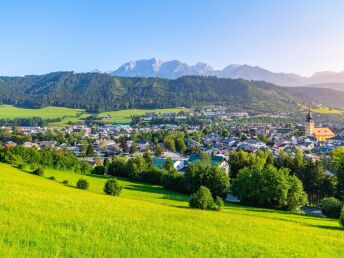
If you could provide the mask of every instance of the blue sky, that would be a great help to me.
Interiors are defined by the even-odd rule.
[[[96,68],[103,71],[114,70],[123,63],[131,60],[155,57],[165,60],[176,59],[192,64],[199,61],[207,63],[218,70],[229,64],[244,64],[257,65],[276,72],[291,72],[307,75],[324,70],[344,71],[344,0],[338,0],[172,0],[134,0],[112,1],[101,0],[87,1],[75,0],[27,1],[5,0],[0,2],[0,75],[40,74],[60,70],[89,71]]]

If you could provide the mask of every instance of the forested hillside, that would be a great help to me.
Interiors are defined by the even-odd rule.
[[[293,111],[297,109],[297,103],[309,101],[317,101],[317,97],[313,90],[313,95],[301,94],[300,88],[284,88],[263,82],[256,82],[239,79],[228,79],[213,77],[187,76],[174,80],[170,80],[158,78],[120,77],[113,77],[107,74],[93,73],[56,72],[44,75],[33,75],[22,77],[0,77],[0,102],[7,104],[13,104],[17,106],[36,108],[54,105],[75,108],[83,108],[93,112],[133,108],[163,108],[183,106],[187,107],[212,104],[223,104],[234,110],[247,109],[264,112]],[[344,95],[332,90],[327,90],[327,96],[336,95],[336,104],[344,103]],[[324,102],[328,102],[328,98],[323,98]]]

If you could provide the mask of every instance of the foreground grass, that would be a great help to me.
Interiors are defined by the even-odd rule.
[[[57,182],[23,172],[4,164],[0,164],[0,257],[182,257],[333,257],[343,257],[344,231],[339,228],[336,220],[284,213],[261,209],[253,209],[232,205],[227,205],[224,211],[216,212],[195,210],[174,206],[179,202],[184,207],[187,197],[180,194],[181,201],[164,202],[164,197],[174,194],[158,187],[142,184],[136,184],[121,180],[120,182],[125,188],[121,197],[112,197],[99,194],[104,178],[88,176],[91,186],[90,191],[84,191],[65,186]],[[46,177],[50,173],[65,179],[67,172],[48,170]],[[81,176],[74,174],[70,179],[74,180]],[[133,184],[144,188],[132,189]]]
[[[124,178],[118,178],[119,182],[123,187],[123,190],[121,194],[122,197],[139,200],[146,201],[173,206],[182,206],[187,207],[188,205],[189,196],[165,190],[160,186],[148,184],[144,184],[130,181]],[[79,174],[67,171],[63,171],[52,169],[45,169],[44,177],[48,179],[52,176],[54,176],[57,182],[61,182],[65,180],[69,180],[69,186],[75,187],[77,181],[81,178],[86,179],[90,184],[88,190],[97,193],[103,194],[103,188],[105,183],[109,178],[108,176],[104,176],[89,174]]]

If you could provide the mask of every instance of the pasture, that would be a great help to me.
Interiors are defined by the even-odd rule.
[[[80,175],[66,171],[46,170],[45,177],[39,177],[4,164],[0,164],[0,257],[235,257],[344,257],[344,231],[339,226],[337,220],[263,209],[250,208],[228,203],[221,212],[194,210],[187,207],[188,196],[167,191],[158,186],[135,183],[125,180],[119,180],[124,189],[120,197],[102,195],[102,187],[107,177],[87,175]],[[90,184],[90,190],[80,190],[73,187],[79,177],[86,177]],[[66,179],[70,181],[70,186],[65,186],[59,182]],[[46,179],[52,175],[56,177],[57,181]]]
[[[91,114],[82,109],[76,109],[60,107],[55,107],[51,106],[39,109],[20,108],[10,105],[0,105],[0,119],[26,118],[35,117],[39,117],[45,119],[61,118],[62,120],[58,122],[51,123],[50,126],[55,127],[60,127],[65,125],[68,123],[76,123],[84,121],[84,119],[91,115]],[[129,109],[125,110],[113,111],[104,112],[99,114],[95,114],[96,118],[97,116],[101,122],[108,123],[118,123],[129,124],[133,115],[141,116],[148,112],[155,112],[159,114],[174,112],[177,113],[181,111],[190,111],[190,109],[176,108],[168,108],[164,109]],[[111,116],[110,118],[102,119],[100,117]]]

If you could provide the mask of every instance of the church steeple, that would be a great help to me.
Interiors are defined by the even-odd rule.
[[[307,137],[313,136],[314,132],[315,124],[313,120],[313,116],[312,115],[311,110],[310,108],[306,118],[305,125],[305,136],[309,136]]]
[[[311,111],[311,110],[310,108],[306,118],[306,122],[309,123],[313,123],[314,121],[313,122],[313,117]]]

